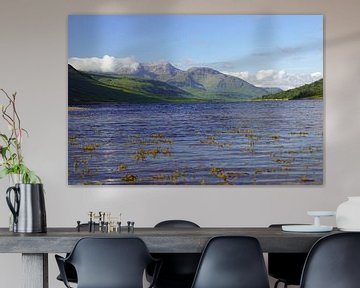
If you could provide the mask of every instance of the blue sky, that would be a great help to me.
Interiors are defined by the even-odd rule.
[[[134,61],[143,62],[170,62],[179,68],[184,69],[195,66],[207,66],[221,71],[235,74],[244,71],[254,75],[259,71],[265,70],[280,71],[296,74],[310,74],[316,72],[323,73],[323,15],[317,15],[105,15],[101,16],[89,15],[70,15],[68,21],[69,32],[68,37],[68,58],[78,57],[79,58],[101,57],[108,55],[117,58],[131,57]]]

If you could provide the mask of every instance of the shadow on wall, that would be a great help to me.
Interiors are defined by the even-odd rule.
[[[329,38],[326,42],[326,46],[335,46],[340,44],[344,44],[346,43],[360,41],[360,32],[355,32],[357,33],[353,33],[330,39]]]

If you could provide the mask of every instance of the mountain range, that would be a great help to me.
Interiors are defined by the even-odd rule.
[[[132,103],[166,102],[236,102],[240,101],[258,99],[263,96],[282,91],[280,88],[272,87],[263,88],[255,86],[242,79],[222,73],[214,69],[206,67],[194,67],[185,71],[177,68],[170,63],[154,64],[145,64],[140,63],[135,69],[118,69],[117,74],[101,73],[90,73],[76,70],[73,66],[68,65],[69,95],[69,105],[84,104],[91,104],[109,102],[121,103],[125,102]]]

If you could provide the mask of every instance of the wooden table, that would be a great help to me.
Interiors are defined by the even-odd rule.
[[[23,288],[48,288],[48,253],[63,253],[70,252],[77,241],[83,237],[139,237],[145,242],[148,248],[151,253],[201,253],[208,240],[214,236],[227,235],[244,235],[254,237],[258,239],[262,248],[263,252],[293,252],[297,253],[304,252],[308,252],[314,243],[321,237],[338,232],[324,233],[292,233],[284,232],[279,228],[199,228],[175,229],[153,228],[135,228],[135,231],[129,233],[125,228],[121,233],[115,232],[109,233],[81,231],[77,232],[75,228],[49,228],[47,233],[21,234],[9,232],[6,228],[0,228],[0,253],[22,253],[23,279]]]

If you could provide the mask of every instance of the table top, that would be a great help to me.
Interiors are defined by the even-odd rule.
[[[95,232],[84,231],[78,232],[76,228],[48,228],[48,233],[29,233],[25,234],[9,232],[7,228],[0,228],[0,253],[61,253],[70,252],[78,240],[84,237],[139,237],[145,242],[150,252],[155,253],[201,253],[209,239],[216,236],[231,235],[251,236],[258,239],[262,248],[263,252],[292,252],[296,253],[303,252],[308,252],[314,243],[321,237],[340,232],[336,230],[326,233],[305,233],[283,232],[280,227],[268,228],[244,228],[231,227],[227,228],[135,228],[133,232],[128,232],[126,228],[119,232],[104,233],[99,231]]]

